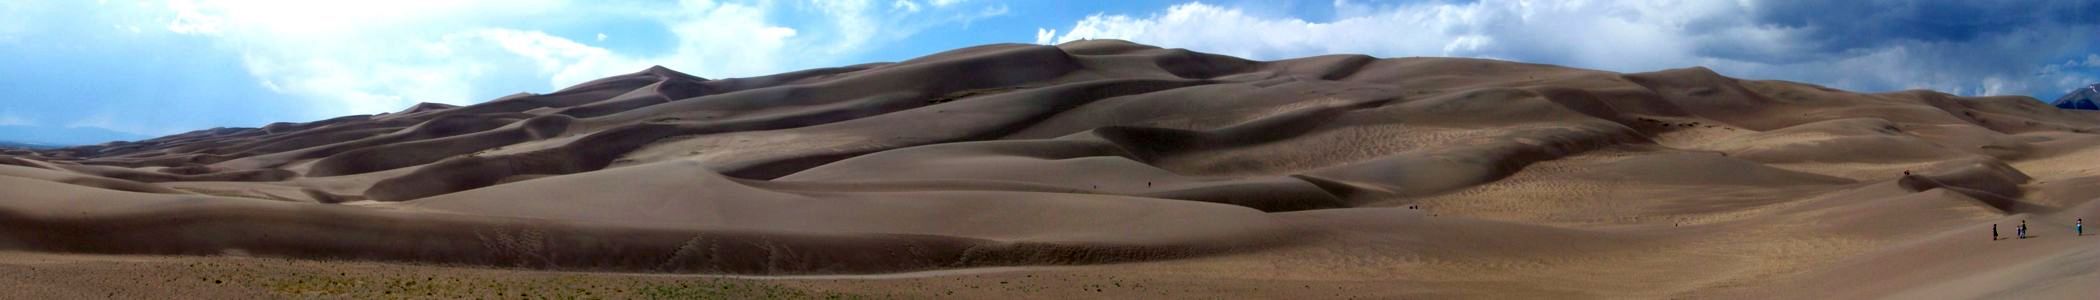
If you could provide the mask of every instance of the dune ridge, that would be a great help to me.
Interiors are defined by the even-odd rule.
[[[1211,269],[1226,277],[1394,281],[1393,296],[1785,297],[1816,296],[1898,297],[1958,282],[1974,295],[2076,296],[2093,289],[2063,282],[2039,285],[2016,282],[2030,271],[2091,279],[2100,274],[2060,270],[2049,264],[1973,264],[1969,261],[2093,261],[2095,238],[2053,237],[2019,243],[1982,241],[1977,225],[2027,220],[2055,229],[2080,216],[2100,216],[2099,185],[2100,113],[2059,109],[2026,97],[1963,97],[1925,90],[1864,94],[1793,82],[1734,79],[1699,67],[1628,74],[1491,60],[1340,55],[1261,61],[1111,40],[1086,40],[1057,45],[986,45],[906,60],[745,78],[708,79],[659,67],[587,82],[547,94],[519,94],[467,106],[424,103],[397,112],[247,128],[214,128],[140,141],[43,150],[0,150],[0,249],[75,253],[222,255],[385,261],[558,270],[770,275],[883,273],[995,266],[1058,266],[1145,262],[1131,271],[1175,274]],[[1857,273],[1918,265],[1967,265],[1997,277],[1964,277],[1958,269],[1930,268],[1884,279],[1859,279]],[[1932,247],[1990,252],[2012,244],[2022,254],[1981,257]]]

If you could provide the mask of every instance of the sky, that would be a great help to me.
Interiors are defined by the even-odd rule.
[[[1214,1],[788,0],[587,1],[583,0],[377,0],[353,1],[235,0],[0,0],[0,139],[65,144],[105,138],[132,139],[216,127],[248,127],[399,110],[420,102],[471,104],[519,92],[546,93],[576,83],[661,65],[706,78],[748,77],[810,68],[903,60],[955,48],[990,43],[1052,44],[1081,39],[1109,38],[1265,60],[1344,53],[1390,57],[1437,56],[1489,58],[1625,72],[1704,66],[1731,77],[1799,81],[1864,92],[1928,89],[1963,95],[2021,95],[2051,100],[2076,87],[2100,82],[2100,2],[2085,0],[1928,0],[1786,1],[1764,0],[1628,1],[1522,1],[1218,0]]]

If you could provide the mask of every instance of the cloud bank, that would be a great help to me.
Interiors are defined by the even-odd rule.
[[[1431,2],[1392,4],[1335,0],[1333,20],[1268,17],[1233,7],[1189,1],[1146,16],[1095,14],[1062,29],[1039,28],[1036,43],[1051,44],[1091,38],[1111,38],[1260,59],[1275,59],[1335,53],[1362,53],[1380,56],[1448,56],[1492,58],[1631,72],[1704,65],[1735,77],[1793,80],[1863,91],[1883,91],[1924,88],[1968,95],[2033,95],[2050,97],[2094,80],[2100,61],[2095,41],[2100,39],[2100,5],[2077,0],[2043,0],[2008,3],[1984,1],[1532,1],[1486,0],[1463,3]]]
[[[944,17],[976,12],[947,8],[957,1],[798,1],[727,1],[689,0],[672,3],[547,0],[480,0],[446,1],[385,0],[332,3],[323,2],[249,0],[173,0],[166,3],[164,31],[211,39],[223,48],[239,53],[246,70],[265,88],[312,102],[307,117],[394,111],[418,102],[471,103],[518,91],[542,91],[658,65],[711,77],[756,75],[853,62],[835,61],[883,43],[908,37],[920,29],[962,19]],[[589,26],[608,20],[640,20],[640,26],[668,33],[666,45],[647,51],[627,51],[603,44],[611,37],[598,30],[567,37],[537,24]]]

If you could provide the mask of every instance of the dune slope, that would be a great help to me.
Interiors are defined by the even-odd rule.
[[[901,62],[808,70],[754,78],[706,79],[659,67],[593,81],[547,94],[521,94],[466,106],[422,104],[398,112],[248,128],[217,128],[140,141],[45,150],[0,150],[0,248],[29,251],[124,254],[229,255],[384,261],[563,270],[771,275],[884,273],[996,266],[1066,266],[1142,262],[1098,271],[1218,279],[1383,282],[1380,295],[1406,297],[1916,297],[2071,297],[2094,294],[2092,268],[2100,238],[2071,236],[2073,219],[2100,216],[2100,113],[2064,110],[2025,97],[1962,97],[1928,91],[1862,94],[1791,82],[1732,79],[1701,67],[1628,74],[1479,59],[1334,56],[1258,61],[1106,39],[1054,45],[990,45],[955,50]],[[2025,240],[1986,241],[1992,223],[2008,234],[2024,220],[2041,236]]]

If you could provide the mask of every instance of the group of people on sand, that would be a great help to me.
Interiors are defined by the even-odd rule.
[[[2025,239],[2029,237],[2027,234],[2027,225],[2025,220],[2022,220],[2020,224],[2016,227],[2017,237],[2020,239]],[[2083,236],[2083,231],[2082,218],[2078,218],[2074,224],[2074,230],[2077,236]],[[1997,224],[1993,224],[1992,229],[1992,241],[2000,240]]]

